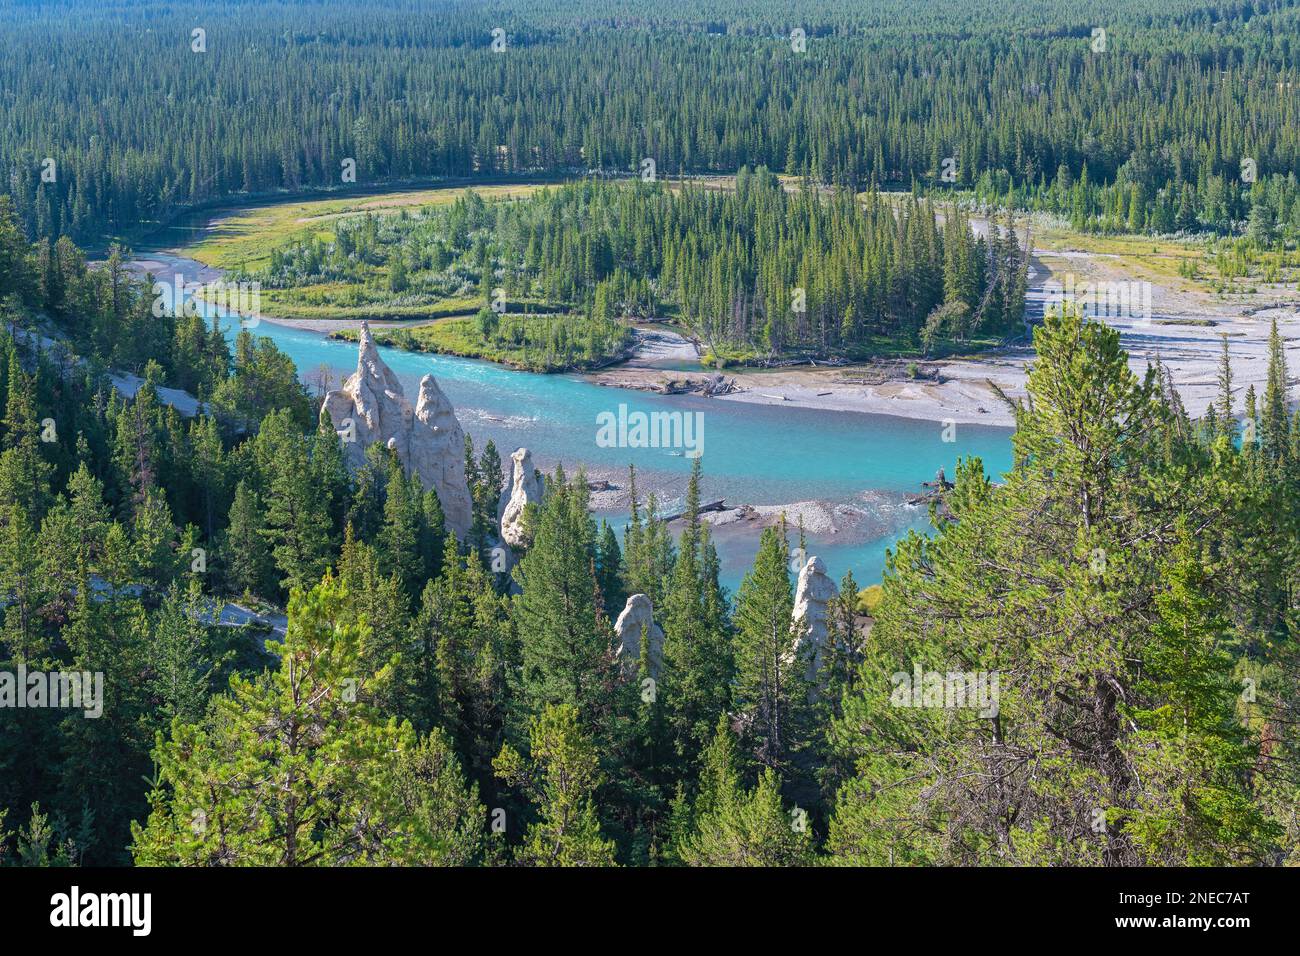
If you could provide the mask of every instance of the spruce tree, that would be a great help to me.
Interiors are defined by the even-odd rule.
[[[608,619],[601,614],[596,601],[594,524],[588,512],[588,491],[582,474],[570,482],[559,466],[548,484],[533,544],[513,573],[522,592],[514,600],[512,614],[522,647],[523,701],[529,712],[537,715],[547,703],[574,705],[588,725],[605,698],[606,672],[611,666],[612,635]]]
[[[804,743],[806,692],[803,677],[806,665],[796,657],[793,621],[793,594],[789,570],[789,549],[781,529],[772,526],[763,531],[752,569],[743,580],[737,596],[734,642],[736,668],[735,703],[747,720],[744,738],[747,747],[760,766],[782,774],[788,770],[792,758]]]
[[[1268,346],[1269,358],[1265,390],[1260,411],[1260,449],[1262,457],[1273,465],[1279,465],[1285,456],[1289,442],[1289,426],[1287,369],[1283,345],[1275,318],[1271,327]]]
[[[1232,373],[1230,359],[1228,338],[1225,333],[1221,338],[1221,356],[1217,376],[1217,382],[1219,393],[1214,409],[1217,432],[1232,441],[1236,433],[1236,423],[1233,412],[1234,404],[1232,396]]]
[[[228,518],[227,528],[222,539],[222,564],[227,585],[237,594],[247,594],[255,596],[267,596],[272,588],[270,555],[264,534],[265,518],[258,497],[246,481],[240,481],[236,487]]]
[[[702,466],[698,457],[694,462],[686,497],[683,529],[678,546],[678,555],[666,592],[660,619],[664,634],[664,671],[662,681],[666,718],[683,775],[690,775],[701,752],[711,738],[718,715],[730,708],[734,660],[727,617],[717,580],[716,557],[705,525],[700,521],[699,512]]]
[[[384,501],[383,520],[376,542],[380,570],[386,576],[395,576],[405,596],[407,607],[414,603],[422,586],[423,557],[420,552],[420,539],[423,498],[417,477],[408,482],[402,465],[394,458],[390,463]]]
[[[263,447],[266,464],[265,528],[258,530],[270,544],[274,562],[281,574],[281,586],[285,589],[310,587],[319,579],[331,559],[330,519],[323,489],[315,482],[309,461],[306,442],[288,412],[271,414],[264,421],[256,443]]]

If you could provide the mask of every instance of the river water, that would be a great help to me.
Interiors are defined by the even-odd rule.
[[[639,487],[657,494],[662,514],[678,510],[692,462],[680,449],[602,447],[598,442],[598,415],[620,411],[701,413],[705,501],[725,498],[728,504],[777,505],[816,501],[834,529],[822,526],[807,531],[808,551],[821,557],[835,580],[851,568],[860,586],[879,581],[887,548],[911,528],[928,528],[927,508],[905,504],[942,467],[950,478],[959,457],[980,456],[989,472],[998,476],[1011,464],[1010,429],[960,424],[945,437],[943,423],[884,416],[734,402],[688,395],[670,396],[598,386],[577,375],[523,373],[480,361],[382,348],[381,353],[413,400],[420,377],[431,372],[456,408],[459,421],[478,447],[493,439],[508,467],[508,454],[520,445],[530,448],[539,467],[548,472],[559,462],[571,473],[584,465],[590,477],[607,479],[625,488],[628,464],[636,465]],[[333,372],[335,384],[356,369],[356,345],[261,319],[251,331],[271,339],[292,358],[303,377],[324,365]],[[757,547],[756,521],[717,527],[715,534],[723,564],[723,582],[734,592]],[[163,267],[161,277],[169,281],[179,272],[189,282],[212,275],[197,262],[152,250],[144,256]],[[614,507],[601,512],[621,533],[627,512]],[[239,329],[238,320],[222,317],[231,340]]]

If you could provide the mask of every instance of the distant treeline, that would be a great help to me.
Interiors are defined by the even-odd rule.
[[[862,5],[840,0],[762,4],[720,1],[705,13],[683,0],[645,6],[589,0],[535,4],[243,3],[117,5],[76,1],[58,9],[22,5],[10,10],[0,31],[0,163],[28,238],[66,234],[88,242],[131,231],[189,205],[236,194],[343,184],[344,160],[354,160],[357,184],[400,178],[636,169],[650,157],[661,174],[731,172],[748,163],[860,190],[871,183],[979,189],[1064,210],[1086,228],[1234,228],[1272,180],[1289,181],[1300,162],[1298,15],[1293,1],[1228,3],[1094,4],[1052,0],[1025,12],[990,3],[956,5],[929,0]],[[1297,205],[1278,202],[1275,185],[1269,201],[1272,218],[1294,233]],[[1242,179],[1242,159],[1254,162],[1255,184]],[[1074,197],[1085,178],[1100,190]]]

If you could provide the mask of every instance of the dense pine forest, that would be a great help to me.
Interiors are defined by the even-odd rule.
[[[557,468],[525,518],[527,536],[511,573],[493,569],[502,462],[494,446],[464,449],[474,522],[463,543],[446,532],[440,501],[378,443],[355,474],[345,468],[334,426],[318,419],[291,361],[244,330],[233,348],[197,319],[148,317],[149,290],[108,264],[91,270],[70,242],[28,244],[8,206],[0,206],[0,583],[4,596],[0,669],[100,671],[108,704],[96,720],[55,708],[0,709],[0,859],[20,864],[319,865],[1281,864],[1298,862],[1296,569],[1300,423],[1286,411],[1283,345],[1275,332],[1266,389],[1247,393],[1240,423],[1225,351],[1219,402],[1191,418],[1156,367],[1140,378],[1129,369],[1116,332],[1066,309],[1034,330],[1038,358],[1016,420],[1014,469],[996,486],[979,460],[966,460],[932,512],[933,533],[909,535],[892,554],[866,640],[851,574],[832,603],[816,684],[794,638],[792,554],[803,546],[793,528],[771,527],[736,594],[720,587],[717,549],[699,511],[708,462],[696,460],[682,522],[670,527],[633,488],[633,514],[623,533],[590,517],[585,477]],[[993,711],[900,703],[897,684],[914,670],[1002,675]],[[651,597],[664,632],[661,658],[617,659],[610,616],[632,592]],[[215,624],[226,600],[288,612],[285,633]],[[132,359],[147,369],[133,398],[118,394],[104,370]],[[159,395],[181,384],[212,398],[188,421]]]
[[[1300,866],[1300,427],[1285,337],[1300,234],[1300,4],[1294,0],[1050,0],[1030,6],[983,0],[544,0],[103,2],[21,0],[0,15],[0,497],[0,867],[458,866],[503,867]],[[162,306],[129,248],[190,214],[232,203],[417,183],[464,187],[457,199],[286,226],[257,262],[227,273],[289,303],[325,288],[366,316],[415,318],[385,340],[544,371],[591,369],[625,358],[659,320],[694,339],[705,365],[856,362],[1032,344],[1023,396],[968,377],[975,424],[994,394],[1011,408],[1009,468],[950,453],[923,495],[853,469],[855,504],[901,501],[878,582],[838,573],[812,638],[809,536],[761,498],[776,479],[755,470],[746,526],[726,530],[708,456],[592,438],[629,452],[621,487],[546,449],[547,475],[462,426],[431,373],[411,401],[366,332],[353,383],[331,391],[333,367],[296,368],[292,341]],[[1033,244],[1023,213],[1099,243],[1121,233],[1212,249],[1223,286],[1259,267],[1269,295],[1202,317],[1192,288],[1169,340],[1204,332],[1222,353],[1208,406],[1190,408],[1161,358],[1138,370],[1120,333],[1070,301],[1025,320]],[[762,410],[733,401],[724,415],[770,411],[785,440],[822,413],[869,452],[846,407],[790,407],[784,391]],[[410,437],[452,440],[427,467],[465,499],[423,485]],[[43,681],[72,673],[101,681],[97,697],[67,707]],[[818,466],[773,442],[749,458],[794,457],[801,495],[824,494]],[[758,542],[735,588],[725,584],[726,534]],[[657,464],[686,488],[671,516],[646,477]],[[928,400],[925,383],[896,363],[899,404]],[[373,440],[352,448],[333,407],[360,417]],[[591,387],[491,368],[477,395],[512,379]],[[1108,265],[1120,255],[1067,248],[1057,261]],[[623,621],[640,599],[654,612],[630,643]],[[530,441],[560,430],[522,406]],[[653,395],[695,412],[724,397]]]
[[[806,188],[791,196],[771,172],[742,167],[733,192],[701,187],[583,181],[512,202],[485,202],[472,192],[447,207],[432,206],[413,214],[356,217],[336,225],[332,243],[313,239],[273,251],[267,268],[233,276],[278,291],[343,282],[374,309],[425,305],[434,311],[445,301],[476,297],[485,303],[475,319],[395,333],[389,339],[476,355],[512,354],[523,365],[543,369],[622,354],[627,346],[627,321],[670,316],[700,344],[707,360],[804,353],[866,357],[882,343],[922,344],[928,349],[938,341],[988,341],[1023,331],[1027,262],[1014,229],[997,224],[988,237],[976,236],[960,211],[948,208],[940,221],[929,203],[894,203],[875,192],[862,200],[841,189],[828,198]],[[471,336],[469,349],[446,342],[449,335]],[[280,297],[278,307],[292,309],[292,300]]]
[[[1253,215],[1295,237],[1300,226],[1294,175],[1300,160],[1296,5],[1291,0],[1041,3],[1023,9],[994,3],[723,0],[706,8],[681,0],[652,5],[624,2],[306,4],[223,1],[203,4],[78,3],[55,11],[36,3],[9,4],[0,42],[0,165],[28,238],[67,236],[101,246],[107,236],[130,235],[189,206],[238,195],[436,176],[481,178],[593,171],[635,173],[651,158],[661,175],[734,171],[747,164],[861,191],[871,185],[977,191],[987,198],[1050,210],[1086,229],[1234,231]]]

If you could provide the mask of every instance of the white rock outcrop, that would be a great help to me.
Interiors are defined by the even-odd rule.
[[[513,474],[509,494],[505,499],[500,522],[501,540],[514,549],[522,548],[526,542],[522,522],[525,507],[530,503],[540,503],[543,493],[542,483],[538,477],[529,450],[521,447],[512,454]]]
[[[343,442],[344,458],[350,468],[357,469],[365,462],[365,448],[378,441],[395,451],[408,474],[418,475],[424,488],[437,490],[448,528],[462,539],[468,533],[472,519],[472,504],[464,470],[464,434],[452,406],[430,374],[421,379],[416,405],[412,406],[395,374],[380,357],[366,322],[361,325],[357,370],[339,389],[328,392],[323,404]]]
[[[626,673],[635,675],[640,661],[641,636],[644,628],[649,644],[649,664],[652,677],[657,677],[662,667],[663,630],[654,622],[652,603],[646,594],[635,594],[629,597],[615,624],[615,632],[618,642],[616,654]]]
[[[822,667],[828,632],[828,604],[838,594],[836,586],[826,572],[825,566],[817,556],[811,556],[799,572],[792,617],[796,625],[797,635],[794,646],[795,655],[804,653],[808,654],[806,677],[815,686]],[[805,652],[806,645],[812,646]]]

